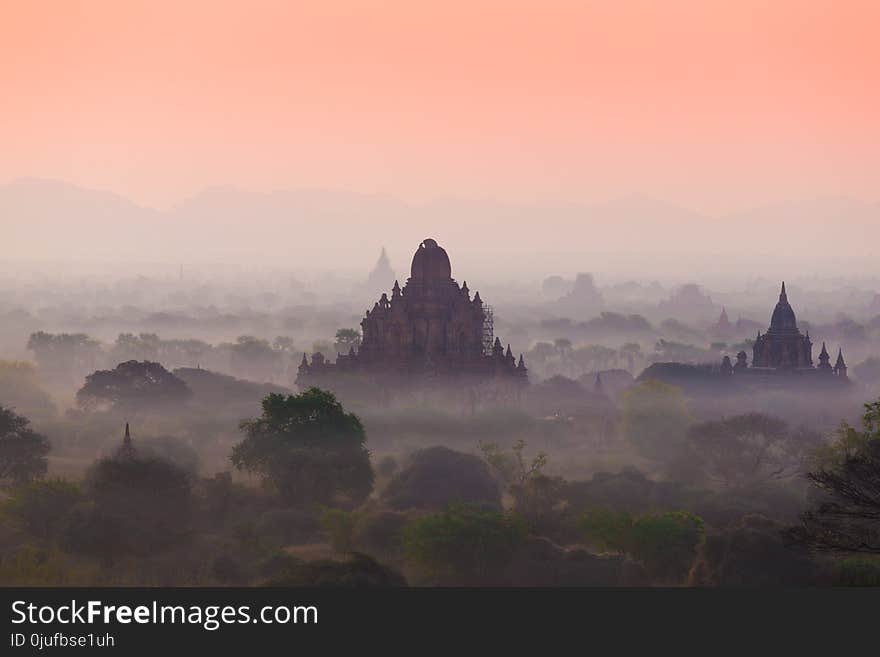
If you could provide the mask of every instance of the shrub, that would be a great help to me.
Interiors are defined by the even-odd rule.
[[[687,574],[694,560],[696,550],[704,535],[704,523],[698,516],[682,511],[659,513],[648,513],[641,515],[597,509],[589,511],[582,516],[580,526],[590,543],[602,549],[610,549],[629,556],[641,562],[655,580],[663,582],[681,582]]]
[[[479,457],[451,450],[445,447],[434,447],[418,451],[412,455],[409,465],[398,473],[389,483],[381,495],[390,508],[400,510],[412,508],[442,509],[452,502],[460,502],[497,510],[501,509],[501,495],[497,484],[485,464]]]
[[[291,557],[286,558],[280,568],[280,572],[265,582],[265,586],[300,587],[369,588],[404,587],[406,582],[402,575],[378,562],[370,556],[354,552],[347,561],[319,560],[307,562]]]
[[[440,583],[469,583],[480,584],[492,582],[502,572],[517,548],[524,544],[528,534],[525,524],[518,516],[495,511],[487,511],[463,504],[450,504],[446,511],[419,518],[411,522],[404,528],[402,537],[406,555],[427,572],[431,578]]]
[[[20,522],[33,535],[42,539],[47,539],[59,532],[63,520],[80,500],[81,494],[79,487],[75,484],[58,479],[28,483],[15,489],[5,506],[6,511]]]
[[[231,459],[237,468],[260,474],[291,502],[302,505],[339,503],[343,497],[352,507],[364,500],[372,490],[374,477],[366,447],[366,434],[358,417],[345,411],[332,393],[315,387],[299,395],[270,394],[262,402],[263,414],[259,419],[241,423],[246,437],[233,448]]]
[[[834,584],[841,586],[865,586],[876,587],[880,586],[880,561],[877,557],[859,556],[844,559],[836,563],[833,570]]]
[[[355,522],[355,515],[341,509],[325,508],[321,511],[320,518],[320,524],[322,531],[333,548],[340,552],[350,552],[352,549],[352,538]]]

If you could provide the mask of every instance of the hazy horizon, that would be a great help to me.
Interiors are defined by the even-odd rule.
[[[370,267],[384,245],[398,270],[405,270],[415,246],[429,235],[448,248],[456,277],[492,280],[591,271],[607,279],[694,280],[880,275],[874,254],[880,216],[880,48],[872,30],[880,18],[877,4],[863,0],[796,2],[653,0],[535,3],[486,0],[460,5],[354,0],[296,4],[277,2],[89,2],[7,3],[0,12],[0,83],[5,91],[0,143],[0,213],[7,261],[120,265],[208,263],[356,272]]]

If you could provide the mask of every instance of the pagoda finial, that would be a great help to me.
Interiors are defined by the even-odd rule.
[[[123,442],[124,445],[131,445],[131,439],[129,423],[127,421],[125,424],[125,432]]]
[[[787,297],[785,284],[784,280],[782,283],[780,297],[780,301],[787,301]]]

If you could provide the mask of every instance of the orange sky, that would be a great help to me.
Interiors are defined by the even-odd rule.
[[[880,3],[875,0],[620,0],[567,2],[362,0],[263,1],[5,0],[0,8],[0,182],[23,176],[50,177],[122,193],[146,204],[165,206],[210,184],[233,184],[252,189],[314,185],[393,194],[411,200],[451,194],[514,200],[548,199],[591,200],[638,192],[718,213],[776,199],[844,194],[874,201],[880,197]]]

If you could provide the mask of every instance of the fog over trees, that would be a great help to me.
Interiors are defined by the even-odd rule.
[[[815,361],[824,342],[833,364],[840,348],[848,366],[848,385],[826,385],[730,375],[743,352],[750,363],[755,339],[768,328],[781,281],[731,270],[723,276],[652,274],[644,262],[626,274],[588,258],[513,273],[492,265],[493,250],[470,272],[482,245],[468,245],[452,272],[494,307],[494,331],[528,369],[528,384],[510,397],[486,382],[449,384],[426,369],[409,385],[395,390],[356,373],[314,388],[296,383],[303,357],[319,352],[331,363],[364,347],[362,320],[377,296],[408,279],[406,252],[374,234],[348,262],[341,250],[334,264],[285,263],[136,262],[112,269],[35,263],[0,265],[0,582],[9,584],[421,586],[425,585],[644,586],[848,585],[880,582],[877,542],[876,402],[880,395],[880,277],[790,273],[785,281],[800,329],[811,336]]]

